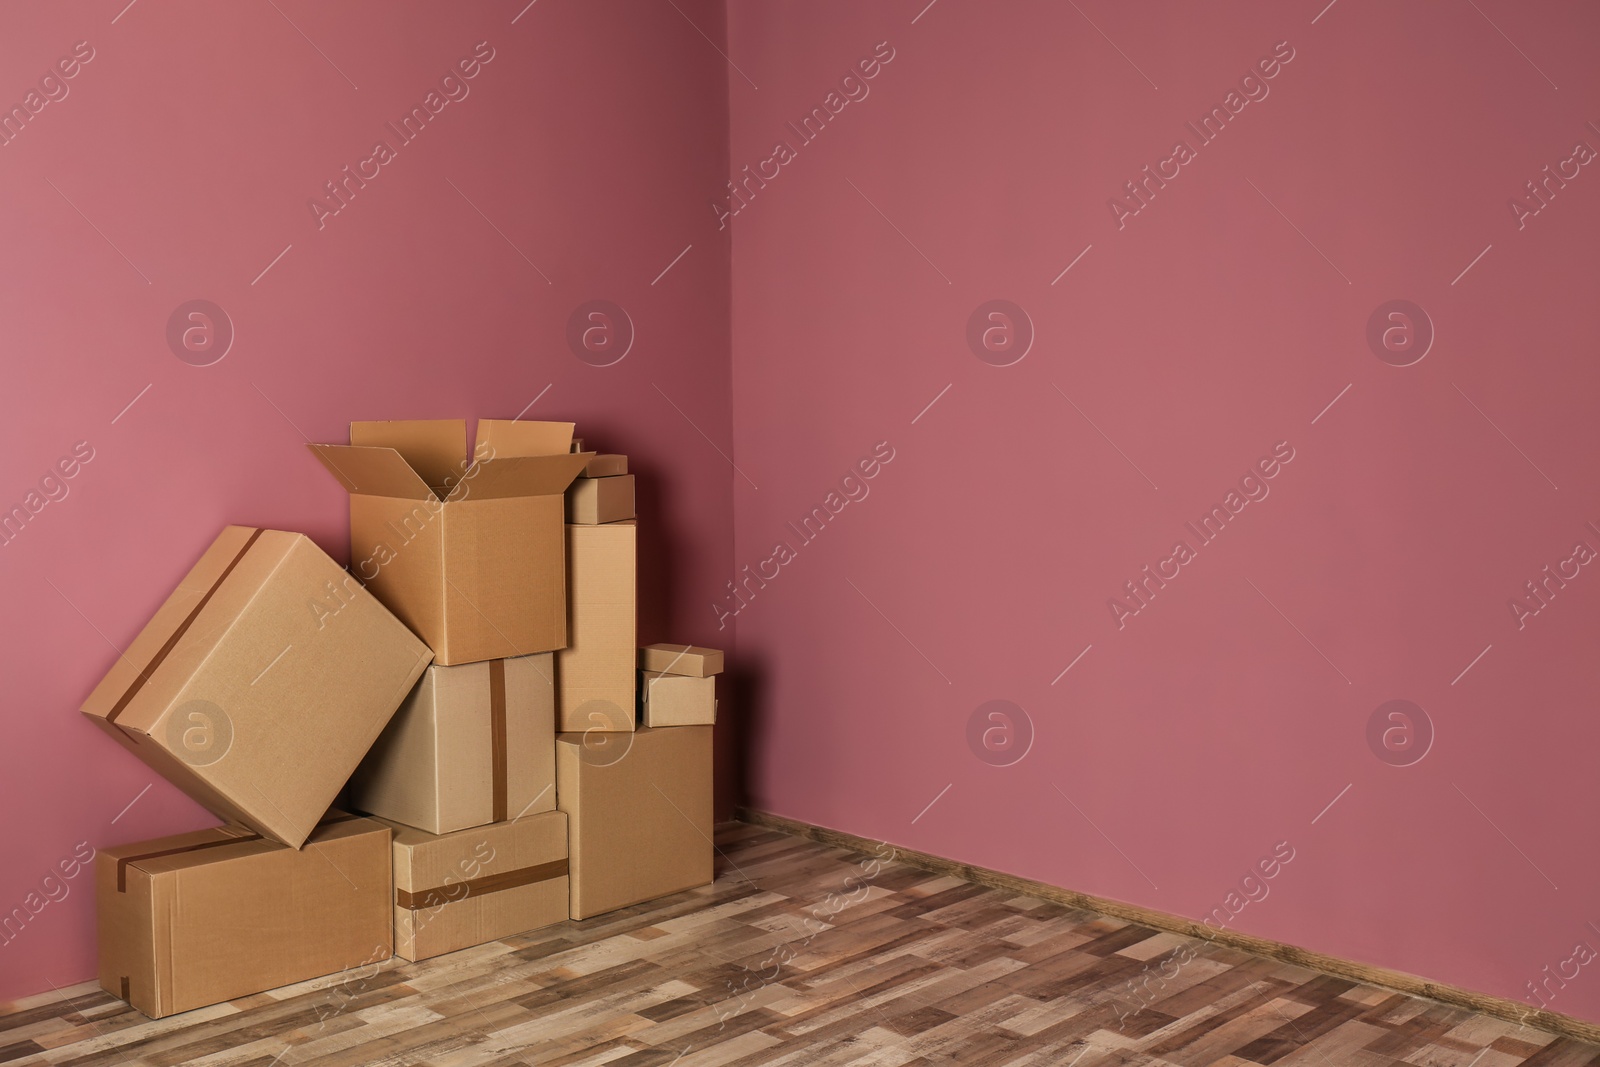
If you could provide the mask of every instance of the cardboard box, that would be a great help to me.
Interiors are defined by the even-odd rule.
[[[589,460],[588,453],[570,454],[572,424],[480,420],[475,459],[467,463],[467,427],[464,419],[351,423],[351,445],[311,444],[313,453],[350,493],[351,569],[370,591],[428,643],[440,664],[449,665],[551,651],[567,644],[562,528],[564,491]]]
[[[628,475],[627,462],[627,456],[618,454],[595,454],[589,461],[581,477],[594,478]]]
[[[634,476],[578,477],[566,492],[566,515],[568,523],[593,524],[609,523],[635,518]]]
[[[642,671],[640,689],[641,722],[644,727],[671,727],[715,724],[716,705],[714,676],[696,677]]]
[[[229,525],[216,539],[80,708],[139,758],[215,814],[296,848],[304,842],[432,657],[426,646],[304,535]]]
[[[712,728],[707,725],[640,730],[632,734],[562,734],[557,739],[558,807],[568,815],[570,862],[570,917],[581,919],[712,882],[714,876],[712,830]]]
[[[724,668],[723,651],[703,647],[665,643],[658,643],[640,648],[638,658],[639,669],[658,673],[682,675],[692,677],[708,677],[722,672]]]
[[[378,821],[341,815],[317,828],[298,852],[238,827],[222,827],[101,850],[95,857],[100,985],[154,1019],[388,959],[393,947],[390,830]]]
[[[554,810],[554,675],[552,654],[545,654],[453,666],[430,666],[374,745],[351,781],[350,804],[361,811],[439,834]]]
[[[395,954],[416,961],[567,920],[569,888],[567,818],[562,812],[552,811],[439,836],[393,823],[394,904]]]
[[[599,525],[568,524],[569,647],[556,653],[557,729],[563,731],[633,731],[636,713],[636,525],[630,521]]]
[[[570,450],[573,454],[585,452],[583,440],[578,438],[574,438],[571,443]]]

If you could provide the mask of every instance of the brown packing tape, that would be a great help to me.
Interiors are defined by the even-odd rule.
[[[231,835],[224,839],[121,858],[117,862],[117,892],[126,892],[126,868],[142,861],[201,850],[228,844],[261,840],[262,836],[249,830],[235,834],[232,827],[218,828]],[[326,826],[365,817],[358,814],[341,812],[322,821],[319,826]]]
[[[567,857],[554,861],[417,892],[396,889],[396,906],[408,910],[418,910],[436,907],[473,897],[536,883],[569,875],[569,862]]]
[[[492,778],[493,800],[493,822],[504,822],[508,817],[508,765],[507,742],[507,714],[505,688],[505,663],[503,658],[489,661]]]
[[[187,632],[201,612],[231,573],[253,546],[264,531],[258,527],[251,534],[244,545],[148,664],[141,672],[105,718],[108,723],[113,723],[137,695]]]
[[[117,859],[117,892],[126,892],[126,874],[128,867],[142,861],[213,848],[219,846],[251,841],[262,840],[261,835],[251,832],[216,840],[125,857]]]

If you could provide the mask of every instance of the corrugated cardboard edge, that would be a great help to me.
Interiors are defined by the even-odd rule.
[[[103,715],[88,709],[109,677],[102,679],[80,707],[80,711],[110,726],[118,726],[118,720],[148,684],[228,578],[258,542],[264,532],[263,528],[239,526],[240,531],[249,530],[244,542],[216,575],[186,614],[177,623],[142,666],[137,666],[123,654],[122,661],[137,671]],[[234,526],[229,526],[215,536],[203,554],[185,573],[184,581],[198,569],[212,549]],[[183,581],[167,596],[141,629],[138,637],[144,633],[184,586]],[[120,725],[123,732],[135,737],[141,733]]]
[[[1096,912],[1136,924],[1217,944],[1314,970],[1340,978],[1438,1002],[1591,1043],[1600,1043],[1600,1024],[1540,1009],[1509,999],[1232,930],[1213,928],[1194,920],[1107,898],[1100,897],[894,845],[895,859],[916,868],[1013,893],[1034,897],[1074,909]],[[739,821],[810,840],[826,846],[870,854],[886,843],[742,806],[734,812]]]
[[[723,650],[670,642],[659,642],[642,646],[638,650],[638,669],[664,674],[676,674],[691,677],[708,677],[723,673],[725,669],[725,654]],[[659,667],[649,666],[653,654],[674,656],[666,665]],[[697,661],[711,660],[714,655],[715,669],[705,670]],[[694,670],[686,669],[690,664],[680,665],[680,661],[692,656]]]

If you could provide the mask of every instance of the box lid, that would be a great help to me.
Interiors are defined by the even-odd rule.
[[[450,493],[447,502],[455,502],[466,499],[500,499],[510,497],[551,495],[564,492],[586,465],[589,454],[564,454],[557,455],[497,457],[478,461]]]
[[[467,425],[464,419],[357,421],[350,424],[350,445],[393,449],[434,491],[444,491],[462,476],[467,460]]]
[[[432,499],[436,493],[396,449],[386,447],[321,444],[312,443],[308,445],[316,457],[341,483],[350,494],[411,499]]]
[[[563,492],[592,459],[592,454],[569,452],[574,424],[493,420],[480,421],[476,462],[467,467],[467,430],[465,420],[352,421],[350,445],[310,444],[312,452],[352,495],[413,499],[441,499],[447,502],[545,495]]]
[[[478,424],[477,449],[480,455],[486,453],[489,457],[540,456],[568,454],[572,451],[574,423],[483,419]]]

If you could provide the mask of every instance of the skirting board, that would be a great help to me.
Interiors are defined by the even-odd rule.
[[[1403,972],[1345,959],[1232,930],[1211,927],[1197,921],[1119,901],[1086,894],[894,845],[897,859],[915,867],[997,889],[1039,898],[1068,907],[1091,911],[1155,929],[1188,936],[1350,980],[1432,1000],[1588,1042],[1600,1043],[1600,1024],[1540,1009],[1521,1002],[1440,983]],[[748,808],[737,809],[738,820],[836,847],[869,854],[881,844],[877,841]]]

